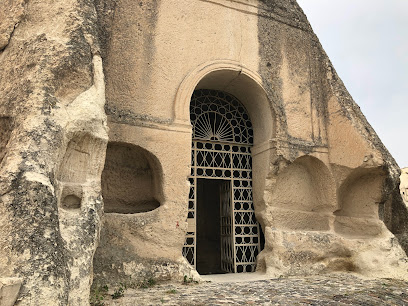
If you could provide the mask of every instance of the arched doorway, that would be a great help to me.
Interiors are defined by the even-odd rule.
[[[252,163],[251,148],[253,144],[253,130],[249,116],[245,108],[237,98],[223,91],[206,89],[194,90],[190,105],[190,117],[193,130],[191,175],[189,179],[191,185],[189,198],[188,217],[188,230],[183,251],[183,255],[197,270],[200,274],[221,273],[254,272],[256,267],[256,257],[260,250],[260,227],[255,217],[252,193]]]

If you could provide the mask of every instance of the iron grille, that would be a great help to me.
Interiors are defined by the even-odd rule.
[[[254,272],[256,267],[256,257],[260,250],[259,225],[255,217],[252,194],[252,164],[251,147],[253,143],[253,131],[250,119],[245,109],[237,99],[228,93],[219,91],[202,89],[195,91],[192,97],[190,108],[191,120],[193,131],[190,184],[190,190],[188,212],[188,230],[183,250],[183,255],[191,265],[196,266],[196,204],[197,196],[196,191],[197,179],[202,178],[220,179],[230,181],[221,186],[221,262],[221,267],[226,272]]]

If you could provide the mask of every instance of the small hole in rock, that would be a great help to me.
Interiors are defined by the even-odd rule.
[[[74,195],[69,195],[65,197],[62,202],[62,207],[66,209],[79,209],[81,205],[81,199],[78,197]]]

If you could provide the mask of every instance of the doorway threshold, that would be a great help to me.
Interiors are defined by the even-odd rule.
[[[254,272],[250,273],[236,273],[218,274],[200,275],[200,276],[204,281],[208,281],[216,283],[224,283],[243,282],[254,281],[270,279],[265,273],[261,272]]]

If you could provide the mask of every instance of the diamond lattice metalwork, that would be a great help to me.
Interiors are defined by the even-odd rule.
[[[194,267],[196,262],[196,196],[197,179],[202,178],[220,179],[224,181],[220,186],[221,202],[221,267],[226,272],[254,272],[256,265],[256,257],[260,250],[259,225],[255,218],[252,194],[252,164],[251,147],[253,143],[253,131],[249,117],[245,109],[236,98],[225,92],[204,89],[195,91],[192,97],[190,108],[191,121],[193,128],[192,157],[188,214],[188,231],[183,249],[183,255]]]

